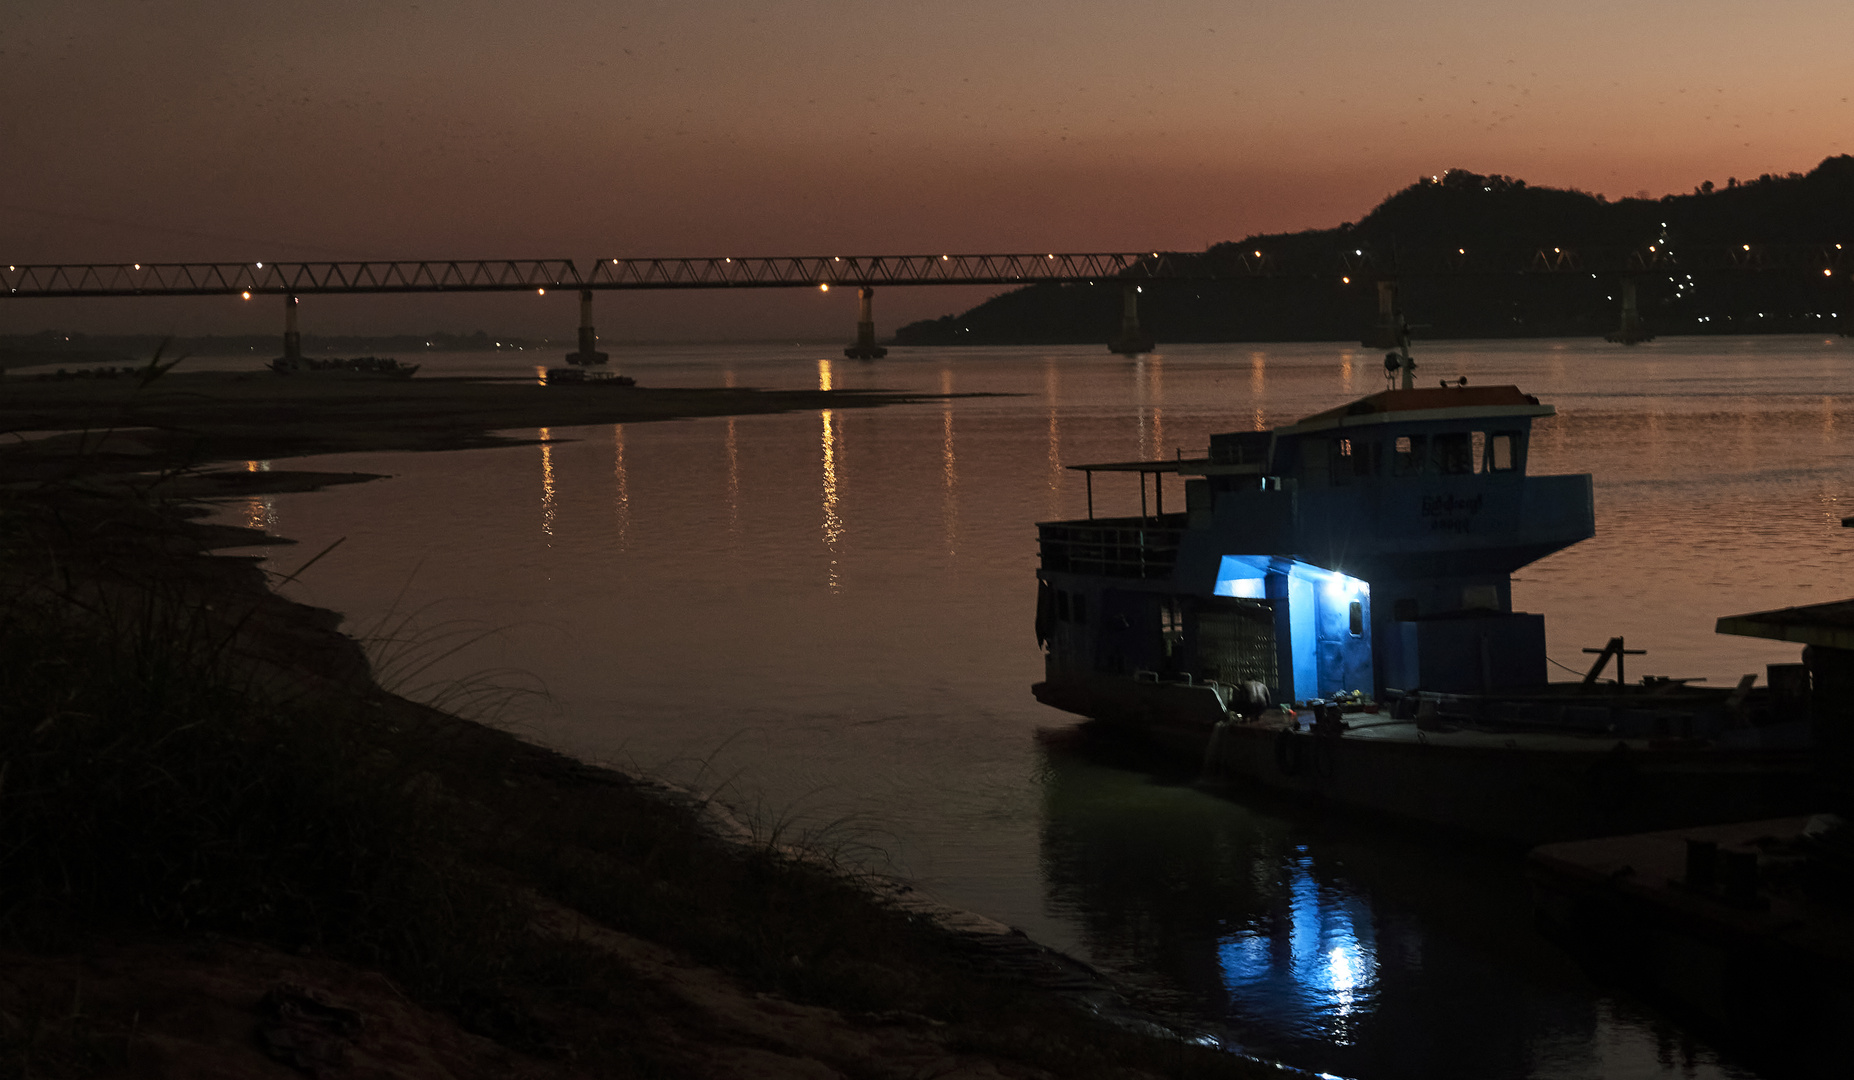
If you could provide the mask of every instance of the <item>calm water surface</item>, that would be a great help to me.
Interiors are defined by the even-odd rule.
[[[392,474],[386,482],[231,504],[227,516],[301,540],[272,559],[284,571],[345,537],[291,592],[348,614],[350,632],[425,643],[377,645],[384,667],[409,687],[485,674],[497,685],[545,687],[547,699],[516,702],[504,715],[547,744],[717,792],[757,822],[910,875],[943,900],[1012,923],[1113,973],[1149,1006],[1185,1016],[1243,1048],[1306,1068],[1357,1077],[1711,1077],[1756,1075],[1644,1006],[1596,987],[1534,931],[1518,858],[1385,823],[1216,797],[1030,699],[1042,662],[1033,634],[1035,521],[1084,514],[1084,483],[1065,464],[1201,452],[1211,431],[1273,426],[1383,387],[1377,353],[1331,345],[1188,346],[1132,361],[1092,348],[898,351],[874,365],[831,358],[834,348],[718,347],[619,351],[616,361],[645,384],[873,387],[1000,395],[884,409],[517,432],[537,445],[457,453],[340,455],[299,464]],[[1546,614],[1551,656],[1581,672],[1585,648],[1616,634],[1649,651],[1632,670],[1724,682],[1798,655],[1795,647],[1713,635],[1717,616],[1854,595],[1854,533],[1842,530],[1854,443],[1854,347],[1840,338],[1663,340],[1631,350],[1585,341],[1433,344],[1419,353],[1421,377],[1519,384],[1560,409],[1535,430],[1531,471],[1595,474],[1598,537],[1518,574],[1514,606]],[[532,371],[529,359],[505,354],[424,357],[428,372]],[[1097,510],[1132,513],[1138,488],[1097,479]],[[490,633],[448,658],[449,631]]]

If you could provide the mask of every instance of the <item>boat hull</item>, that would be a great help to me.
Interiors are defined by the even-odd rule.
[[[1043,683],[1034,688],[1039,700],[1137,733],[1174,754],[1200,763],[1203,779],[1233,792],[1260,791],[1284,793],[1524,844],[1623,834],[1806,812],[1817,778],[1808,751],[1718,747],[1699,741],[1463,728],[1396,719],[1377,712],[1346,717],[1348,729],[1320,734],[1273,714],[1249,722],[1213,717],[1205,700],[1211,688],[1122,681],[1114,688]]]

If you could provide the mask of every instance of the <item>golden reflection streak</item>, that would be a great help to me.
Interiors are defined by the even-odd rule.
[[[536,378],[537,385],[546,385],[547,381],[546,374],[547,370],[545,366],[540,365],[536,365],[534,369]]]
[[[623,424],[614,424],[613,428],[614,472],[615,487],[614,514],[617,523],[619,550],[623,551],[628,540],[629,516],[628,473],[626,463]]]
[[[739,485],[739,467],[736,418],[729,416],[726,423],[727,491],[730,533],[738,533]]]
[[[1832,396],[1824,396],[1822,400],[1822,441],[1826,444],[1834,442],[1836,420],[1836,399]]]
[[[943,478],[944,484],[943,515],[948,555],[955,555],[958,527],[956,492],[958,480],[954,438],[953,411],[950,397],[953,392],[953,378],[950,370],[942,370],[941,375],[941,394],[950,396],[943,399]]]
[[[819,381],[819,390],[828,391],[832,389],[832,368],[830,359],[820,359],[818,363]]]
[[[727,489],[729,533],[737,537],[739,529],[739,462],[736,417],[729,416],[726,422]],[[733,368],[728,368],[723,373],[724,387],[733,388],[737,387],[737,375]]]
[[[1266,430],[1265,414],[1263,406],[1266,395],[1266,353],[1254,350],[1250,355],[1251,369],[1250,384],[1251,394],[1254,401],[1253,429],[1257,431]]]
[[[278,519],[273,496],[266,495],[247,499],[244,510],[244,524],[247,529],[268,530],[276,526]]]
[[[1355,361],[1355,354],[1349,350],[1341,354],[1341,369],[1342,383],[1347,392],[1353,392],[1356,375]]]
[[[550,539],[554,534],[554,527],[556,512],[555,494],[556,494],[554,469],[552,460],[551,433],[549,428],[543,427],[536,430],[540,444],[542,468],[542,506],[541,529]]]
[[[253,529],[269,529],[278,524],[274,496],[267,494],[246,499],[244,510],[244,526]],[[271,462],[267,460],[248,460],[245,464],[248,472],[271,472]]]
[[[1045,393],[1048,404],[1048,462],[1049,466],[1047,515],[1051,518],[1060,517],[1060,498],[1062,471],[1060,457],[1060,427],[1057,407],[1059,398],[1059,379],[1057,367],[1054,360],[1045,360]]]
[[[1139,458],[1148,457],[1149,436],[1147,405],[1149,400],[1146,379],[1146,356],[1140,355],[1133,360],[1133,383],[1136,418],[1136,431],[1137,439],[1135,456]]]
[[[838,513],[837,438],[832,410],[821,410],[821,419],[823,540],[830,555],[828,585],[833,592],[840,587],[837,553],[837,543],[843,532],[842,522]]]
[[[1162,356],[1153,356],[1147,367],[1148,389],[1147,395],[1152,407],[1152,445],[1148,456],[1154,458],[1163,457],[1165,448],[1163,407],[1164,403],[1164,365]]]

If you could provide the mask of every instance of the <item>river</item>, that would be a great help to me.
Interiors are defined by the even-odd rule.
[[[517,432],[535,445],[433,454],[356,454],[274,464],[391,473],[384,482],[232,502],[222,516],[301,541],[270,554],[284,572],[341,539],[288,593],[345,612],[392,686],[497,717],[545,744],[715,793],[767,833],[912,879],[938,899],[1009,923],[1110,973],[1144,1006],[1179,1016],[1245,1050],[1313,1070],[1354,1077],[1733,1077],[1757,1075],[1645,1004],[1597,985],[1535,932],[1517,857],[1397,824],[1210,795],[1127,746],[1088,736],[1029,696],[1042,665],[1033,630],[1037,521],[1085,514],[1084,482],[1067,464],[1202,452],[1209,432],[1274,426],[1384,387],[1380,354],[1339,344],[1179,346],[1133,360],[1090,347],[894,351],[879,363],[843,361],[834,348],[761,346],[617,348],[614,363],[646,385],[887,388],[981,395],[892,408]],[[1535,429],[1529,471],[1594,473],[1598,536],[1519,572],[1514,606],[1546,615],[1550,656],[1581,672],[1587,648],[1618,634],[1647,651],[1629,670],[1726,682],[1797,656],[1797,647],[1714,635],[1716,617],[1854,594],[1854,505],[1854,343],[1835,337],[1668,339],[1629,349],[1586,340],[1423,343],[1418,377],[1516,384],[1559,409]],[[503,353],[422,356],[427,373],[533,373],[532,356]],[[1134,479],[1096,479],[1099,512],[1133,513]]]

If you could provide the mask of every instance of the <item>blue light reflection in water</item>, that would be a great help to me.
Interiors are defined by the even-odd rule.
[[[1353,1044],[1358,1019],[1373,1009],[1378,989],[1377,951],[1369,912],[1358,898],[1315,880],[1312,861],[1303,848],[1297,859],[1282,868],[1287,877],[1287,908],[1268,922],[1227,935],[1218,942],[1218,957],[1223,983],[1232,998],[1259,1004],[1296,1037],[1316,1039],[1340,1046]]]

